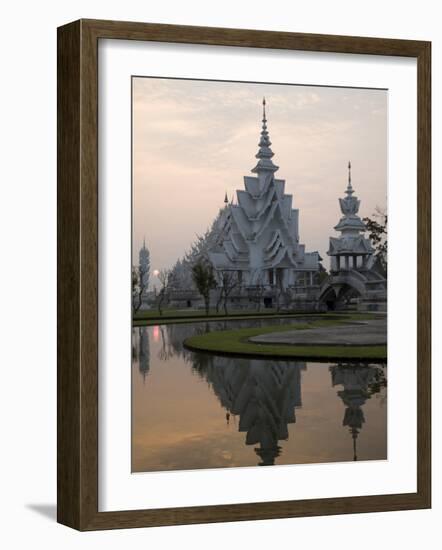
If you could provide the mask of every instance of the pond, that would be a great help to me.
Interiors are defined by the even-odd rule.
[[[183,346],[183,339],[208,331],[276,324],[293,324],[293,319],[198,322],[133,328],[132,361],[132,472],[138,472],[248,466],[337,462],[357,460],[385,460],[387,456],[387,364],[336,363],[227,357],[188,351]]]

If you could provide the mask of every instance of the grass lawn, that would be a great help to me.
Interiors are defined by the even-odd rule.
[[[136,321],[157,319],[180,319],[187,318],[192,319],[196,318],[219,317],[227,317],[222,309],[217,313],[215,309],[211,308],[209,311],[209,315],[207,317],[204,309],[180,308],[182,309],[164,309],[162,315],[160,315],[158,309],[140,310],[134,315],[133,320]],[[250,311],[246,310],[244,311],[236,310],[229,312],[227,316],[230,317],[260,315],[260,316],[273,315],[277,313],[276,309],[266,309],[262,308],[259,312],[254,310]]]
[[[297,313],[278,312],[274,309],[262,309],[260,312],[256,311],[234,311],[225,316],[224,312],[217,313],[214,309],[210,309],[208,317],[203,310],[192,310],[186,309],[170,310],[164,310],[162,316],[159,315],[158,310],[154,310],[145,310],[137,312],[134,317],[132,323],[134,327],[186,322],[203,321],[209,321],[221,319],[226,320],[240,320],[270,318],[283,318],[315,316],[325,316],[329,315],[334,318],[339,317],[358,319],[371,319],[376,317],[372,314],[358,313],[348,313],[332,312],[328,313],[314,312],[295,312]]]
[[[184,341],[184,345],[189,349],[235,355],[245,355],[290,358],[346,359],[365,360],[386,360],[387,354],[387,346],[301,346],[285,344],[261,344],[248,341],[249,337],[271,333],[336,325],[357,319],[366,318],[361,315],[347,315],[343,320],[329,319],[322,319],[303,324],[239,329],[210,332],[202,335],[192,336]]]

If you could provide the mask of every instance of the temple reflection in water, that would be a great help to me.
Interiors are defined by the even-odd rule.
[[[363,407],[367,400],[373,395],[380,392],[381,388],[386,386],[386,381],[384,369],[378,366],[356,363],[348,363],[334,365],[330,367],[333,386],[339,385],[344,388],[336,393],[339,396],[346,407],[342,424],[348,427],[353,441],[353,460],[357,461],[357,442],[358,436],[365,422]]]
[[[150,352],[148,328],[146,327],[140,327],[133,332],[132,339],[132,354],[133,360],[137,361],[138,365],[139,371],[145,381],[150,369]]]
[[[305,363],[299,362],[266,361],[250,359],[235,359],[220,357],[214,357],[210,364],[202,374],[210,384],[215,394],[228,413],[239,417],[239,431],[246,433],[246,445],[257,445],[254,450],[261,460],[258,465],[273,465],[281,450],[279,441],[288,439],[288,425],[296,421],[295,408],[301,406],[301,370],[306,368]]]
[[[181,440],[186,441],[185,415],[191,416],[190,407],[184,411],[180,404],[194,391],[191,380],[197,378],[204,382],[211,395],[210,408],[214,397],[221,407],[224,429],[215,419],[212,433],[206,426],[208,420],[199,414],[197,421],[189,420],[192,426],[201,424],[201,431],[206,430],[205,435],[197,435],[199,453],[205,436],[212,446],[217,446],[212,440],[218,432],[223,456],[243,454],[237,450],[239,442],[229,442],[234,437],[232,431],[242,435],[242,446],[254,446],[255,460],[246,457],[249,463],[238,464],[234,457],[229,465],[270,465],[286,463],[316,462],[310,458],[311,448],[319,449],[318,462],[358,459],[358,437],[370,421],[363,412],[373,396],[383,396],[370,408],[375,423],[381,423],[382,429],[377,442],[375,433],[371,429],[369,445],[380,448],[372,458],[386,458],[385,413],[386,365],[343,363],[330,365],[310,364],[305,362],[246,358],[232,358],[188,351],[181,342],[189,335],[189,324],[175,325],[134,329],[133,340],[133,354],[138,371],[148,391],[151,373],[145,381],[151,365],[155,364],[161,377],[161,368],[172,363],[181,369],[179,376],[186,374],[185,383],[174,384],[174,379],[166,378],[171,390],[164,398],[169,408],[163,415],[170,417],[171,391],[176,400],[176,421],[169,424],[170,431],[175,433],[179,423]],[[157,415],[162,401],[157,393],[152,391],[139,405],[149,411],[149,398]],[[225,328],[223,323],[194,323],[192,333]],[[307,397],[303,407],[303,390],[318,403],[312,408]],[[149,423],[140,436],[148,438]],[[362,460],[371,458],[364,449]],[[192,468],[191,460],[187,459],[185,468]],[[209,463],[207,467],[218,467],[222,465]],[[350,434],[352,445],[348,446]],[[174,464],[180,462],[175,456]],[[157,418],[151,422],[162,422]],[[302,420],[297,419],[302,412]],[[206,418],[211,418],[209,411]],[[352,447],[352,454],[347,450]]]

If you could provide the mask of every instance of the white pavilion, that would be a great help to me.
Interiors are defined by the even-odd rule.
[[[340,208],[343,215],[334,229],[342,234],[338,238],[330,237],[328,254],[331,258],[331,272],[338,272],[342,270],[361,269],[363,270],[372,268],[374,250],[369,239],[363,236],[367,229],[363,221],[358,215],[360,205],[360,201],[357,197],[353,196],[354,192],[351,180],[351,161],[348,164],[348,184],[345,192],[347,197],[339,199]]]
[[[366,226],[358,214],[360,201],[354,194],[351,178],[351,163],[348,162],[348,183],[345,193],[347,197],[339,199],[342,217],[334,229],[341,234],[337,237],[329,237],[329,248],[327,253],[330,257],[330,274],[320,287],[319,302],[326,305],[328,309],[345,308],[351,298],[359,310],[371,310],[386,311],[387,299],[387,282],[384,274],[378,269],[375,251],[369,238],[364,236],[367,230]]]
[[[224,271],[236,271],[240,285],[244,286],[265,285],[270,288],[278,287],[285,290],[291,286],[295,286],[300,277],[309,284],[313,284],[313,276],[319,269],[320,256],[318,252],[305,253],[305,245],[299,243],[299,211],[293,207],[293,196],[285,193],[285,180],[274,177],[279,167],[272,162],[273,153],[267,128],[266,103],[264,97],[262,127],[256,166],[252,170],[255,176],[244,176],[244,189],[236,191],[236,204],[226,202],[225,207],[219,220],[217,244],[209,251],[209,258],[218,274]]]

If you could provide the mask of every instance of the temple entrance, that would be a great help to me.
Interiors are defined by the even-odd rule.
[[[265,297],[264,300],[264,307],[267,308],[272,308],[273,306],[273,301],[272,297]]]

